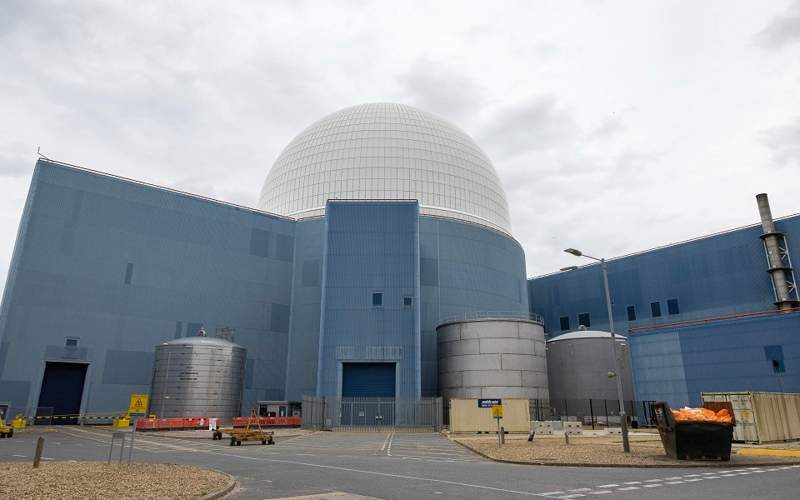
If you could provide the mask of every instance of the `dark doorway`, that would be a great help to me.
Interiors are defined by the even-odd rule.
[[[41,388],[37,412],[40,416],[51,415],[58,416],[79,414],[86,373],[88,365],[80,363],[69,363],[47,362]],[[53,418],[52,424],[74,424],[78,423],[78,418]],[[37,419],[37,423],[48,423],[49,419]]]
[[[395,403],[396,363],[343,363],[341,411],[341,424],[359,426],[393,426],[395,419]]]
[[[395,398],[395,381],[396,363],[343,363],[342,398]]]

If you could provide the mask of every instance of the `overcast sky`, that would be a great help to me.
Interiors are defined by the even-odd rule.
[[[508,193],[514,235],[526,250],[528,275],[547,273],[579,261],[561,251],[570,245],[598,255],[614,256],[757,222],[754,194],[768,191],[776,217],[800,211],[800,1],[674,1],[368,2],[48,2],[3,0],[0,4],[0,287],[5,279],[38,148],[54,159],[253,207],[262,183],[278,153],[301,129],[330,112],[358,103],[380,101],[402,102],[442,116],[472,135],[493,161]]]

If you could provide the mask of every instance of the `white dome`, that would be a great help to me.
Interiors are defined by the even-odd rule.
[[[408,106],[389,103],[373,103],[350,107],[332,114],[313,124],[294,138],[278,157],[268,175],[261,192],[258,207],[265,211],[295,217],[322,215],[328,199],[418,199],[421,214],[443,216],[482,224],[510,234],[508,205],[496,171],[487,157],[469,136],[451,124],[437,117]]]

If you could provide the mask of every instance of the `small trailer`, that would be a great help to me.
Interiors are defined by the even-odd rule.
[[[261,441],[261,445],[274,445],[274,433],[271,431],[266,431],[262,429],[257,415],[254,410],[248,420],[247,425],[243,428],[236,428],[236,427],[221,429],[217,428],[213,431],[212,438],[215,440],[221,440],[224,433],[230,435],[230,446],[240,446],[243,441]]]

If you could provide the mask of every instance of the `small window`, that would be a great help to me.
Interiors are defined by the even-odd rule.
[[[635,321],[636,319],[636,315],[635,306],[627,306],[627,317],[628,321]]]
[[[578,324],[587,328],[591,326],[590,319],[590,314],[588,313],[580,313],[578,316]]]
[[[372,305],[375,306],[382,306],[383,302],[383,293],[381,292],[374,292],[372,295]]]
[[[679,308],[678,299],[669,299],[667,302],[668,310],[668,314],[671,315],[676,315],[680,313]]]
[[[412,297],[410,296],[405,296],[403,299],[403,304],[405,307],[409,307],[412,305],[413,301]]]
[[[567,316],[562,316],[564,317],[560,317],[560,325],[561,331],[566,331],[570,329],[570,324],[569,317]]]
[[[651,305],[651,313],[652,317],[660,317],[661,315],[661,309],[660,302],[653,302],[649,305]]]
[[[79,342],[79,338],[73,337],[67,337],[65,340],[65,346],[68,347],[77,347]]]
[[[133,264],[129,262],[126,266],[125,276],[124,280],[124,284],[131,284],[133,273]]]

